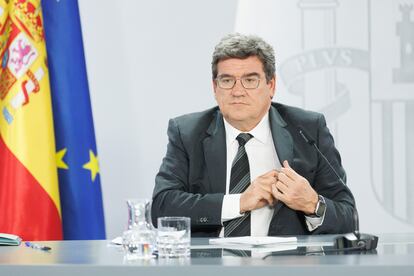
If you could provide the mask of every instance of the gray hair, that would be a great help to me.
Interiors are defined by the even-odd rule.
[[[263,65],[263,69],[265,73],[267,82],[269,82],[275,75],[275,58],[274,51],[271,45],[270,45],[261,38],[253,35],[244,35],[237,33],[225,35],[214,49],[212,60],[212,76],[214,80],[217,76],[218,72],[217,67],[218,62],[226,59],[235,58],[244,59],[253,56],[257,56]]]

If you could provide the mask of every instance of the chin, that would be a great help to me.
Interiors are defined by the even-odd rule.
[[[240,122],[248,120],[251,116],[251,114],[247,108],[246,107],[248,106],[243,106],[239,105],[241,106],[230,106],[228,107],[224,110],[222,110],[223,115],[230,120]]]
[[[243,116],[230,116],[228,117],[232,120],[230,121],[239,122],[243,122],[247,120],[247,117]]]
[[[247,109],[241,108],[232,108],[228,110],[227,113],[230,116],[228,117],[237,118],[246,118],[248,114],[248,113]]]
[[[229,119],[236,122],[240,122],[247,121],[249,117],[246,113],[238,114],[233,113],[228,115]]]

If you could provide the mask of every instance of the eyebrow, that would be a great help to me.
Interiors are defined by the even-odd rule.
[[[257,76],[260,77],[260,74],[256,72],[251,72],[253,73],[249,73],[242,76],[243,77]]]
[[[241,76],[241,77],[245,77],[256,76],[260,77],[260,74],[256,72],[252,72],[247,74]],[[222,75],[218,75],[217,78],[231,77],[235,77],[235,76],[228,74],[220,74]]]

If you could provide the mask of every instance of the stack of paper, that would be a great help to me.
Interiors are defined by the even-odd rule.
[[[20,245],[21,241],[21,238],[18,236],[11,234],[4,233],[0,233],[0,245],[16,245],[14,246]]]
[[[245,237],[216,238],[209,240],[210,245],[224,249],[243,250],[251,251],[253,253],[267,253],[281,251],[289,250],[293,250],[297,249],[297,237],[253,237],[247,236]]]
[[[240,237],[220,238],[210,239],[209,242],[211,244],[225,245],[232,244],[244,245],[257,246],[271,245],[284,244],[296,244],[297,242],[297,238],[295,237],[273,237],[267,236],[263,237],[259,237],[243,236],[245,237]]]

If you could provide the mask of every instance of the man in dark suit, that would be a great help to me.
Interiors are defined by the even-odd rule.
[[[169,141],[166,154],[156,178],[153,199],[152,215],[154,223],[159,216],[182,216],[191,217],[192,236],[238,236],[293,235],[352,232],[354,228],[353,218],[355,203],[351,192],[344,183],[345,174],[340,157],[322,114],[272,102],[276,86],[274,53],[272,47],[259,37],[234,34],[224,37],[216,47],[213,54],[212,69],[214,93],[218,106],[202,112],[185,115],[170,120],[168,130]],[[313,147],[306,142],[298,129],[303,130],[316,144],[331,163],[339,178]]]

